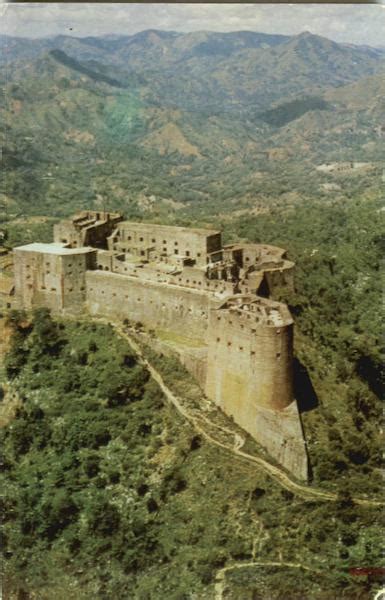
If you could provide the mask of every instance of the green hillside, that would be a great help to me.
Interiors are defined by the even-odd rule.
[[[232,598],[282,598],[318,600],[325,598],[365,598],[379,583],[348,573],[351,564],[379,564],[379,511],[354,504],[342,485],[337,502],[307,501],[274,483],[263,471],[212,445],[201,436],[167,404],[162,394],[122,338],[118,340],[109,326],[86,323],[56,323],[45,310],[39,310],[28,327],[23,317],[13,314],[14,340],[5,365],[21,400],[15,421],[2,432],[4,475],[5,590],[10,588],[25,598],[138,598],[154,599],[217,598],[220,592]],[[175,360],[162,358],[157,363],[168,383],[187,394],[197,394],[197,387]]]

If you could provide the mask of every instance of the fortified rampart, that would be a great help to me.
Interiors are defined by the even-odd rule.
[[[207,395],[215,400],[227,413],[240,419],[245,424],[250,422],[250,411],[256,405],[277,410],[285,409],[293,400],[292,382],[293,344],[293,321],[285,305],[265,299],[239,295],[230,298],[217,309],[212,309],[210,313],[208,370],[206,386]]]
[[[15,275],[15,292],[19,305],[27,309],[43,306],[62,314],[82,311],[115,319],[136,321],[155,331],[158,339],[170,338],[183,363],[195,376],[208,397],[266,448],[273,456],[300,479],[307,479],[307,456],[296,402],[293,396],[293,322],[287,307],[269,298],[277,288],[293,286],[293,263],[286,260],[284,249],[258,244],[239,244],[222,247],[220,231],[181,228],[123,221],[119,214],[85,212],[56,226],[54,244],[31,244],[14,249]]]
[[[203,291],[173,286],[155,281],[143,281],[138,278],[131,277],[113,273],[96,271],[88,271],[86,275],[87,295],[86,305],[91,315],[104,315],[111,318],[128,319],[139,322],[154,330],[166,330],[178,333],[183,332],[183,336],[205,343],[207,334],[208,316],[210,305],[210,297]]]

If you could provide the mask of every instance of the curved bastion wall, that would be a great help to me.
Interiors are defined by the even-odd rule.
[[[239,294],[220,306],[211,310],[208,331],[208,347],[206,369],[205,394],[256,440],[281,464],[300,479],[306,480],[308,476],[308,460],[301,422],[293,391],[293,321],[286,306],[267,299],[246,297]]]
[[[207,395],[212,398],[229,414],[246,424],[250,423],[250,413],[256,405],[281,411],[293,401],[293,375],[292,371],[293,359],[293,322],[285,306],[268,300],[260,299],[254,302],[245,301],[244,296],[233,296],[234,303],[226,302],[222,307],[210,311],[209,344],[206,390]]]

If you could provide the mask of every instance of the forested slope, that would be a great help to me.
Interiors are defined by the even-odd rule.
[[[362,599],[378,586],[375,578],[356,577],[349,573],[350,566],[379,563],[380,511],[355,506],[342,486],[337,502],[306,502],[278,486],[257,468],[215,448],[198,436],[164,401],[162,394],[123,340],[117,338],[109,326],[89,323],[56,323],[45,310],[38,310],[31,321],[15,313],[11,315],[15,335],[5,367],[20,396],[21,405],[14,421],[3,430],[5,569],[6,590],[23,590],[24,598],[104,598],[183,599],[194,595],[199,599],[215,598],[215,580],[222,582],[232,598],[265,598],[318,599],[331,598]],[[174,359],[160,359],[163,375],[180,386],[190,378]]]

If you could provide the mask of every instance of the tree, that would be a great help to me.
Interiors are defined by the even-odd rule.
[[[33,319],[32,323],[33,327],[32,339],[35,359],[39,356],[47,354],[52,357],[58,355],[63,344],[63,340],[57,323],[52,319],[50,310],[44,307],[37,309],[33,312]]]

